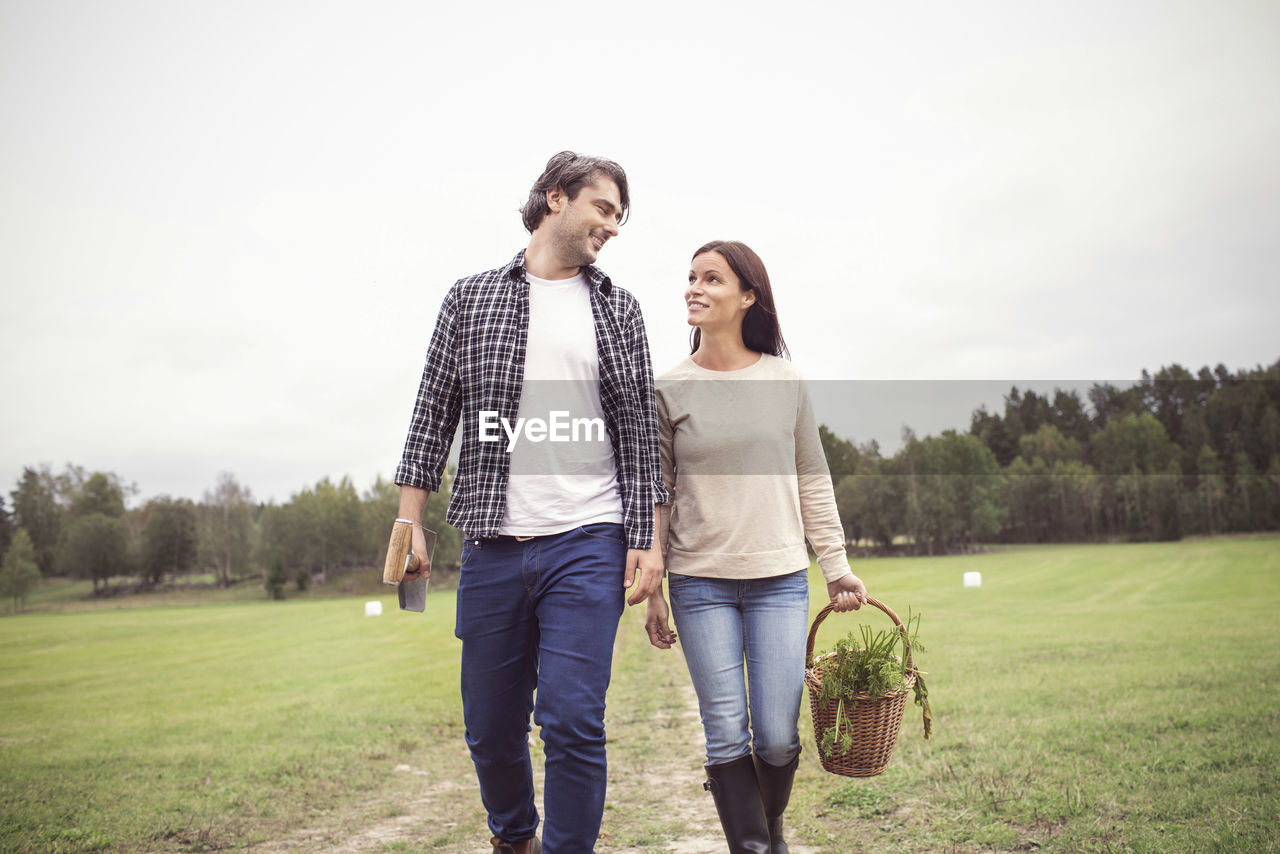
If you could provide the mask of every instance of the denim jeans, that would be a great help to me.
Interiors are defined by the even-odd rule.
[[[754,751],[769,765],[784,766],[799,752],[798,718],[803,687],[808,616],[808,579],[806,570],[790,574],[749,580],[731,580],[670,574],[668,581],[672,614],[697,696],[706,739],[707,765],[724,764]]]
[[[623,606],[626,550],[622,525],[604,523],[520,542],[506,539],[464,541],[457,605],[456,634],[462,641],[461,688],[467,743],[474,763],[491,832],[503,840],[516,841],[534,836],[538,825],[528,740],[530,713],[541,728],[545,759],[543,843],[547,854],[591,854],[599,832],[605,796],[606,776],[604,713],[614,641]]]

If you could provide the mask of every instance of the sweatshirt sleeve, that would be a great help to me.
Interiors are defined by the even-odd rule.
[[[662,380],[657,383],[656,394],[656,404],[661,478],[668,494],[668,502],[658,506],[662,553],[666,555],[669,539],[671,510],[675,497],[675,475],[673,449],[674,445],[673,432],[667,396],[664,392]]]
[[[844,534],[835,500],[832,482],[826,462],[807,386],[800,381],[795,428],[796,469],[804,535],[814,550],[825,580],[829,583],[851,573],[844,544]]]

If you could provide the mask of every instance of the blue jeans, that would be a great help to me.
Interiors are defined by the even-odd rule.
[[[591,854],[600,829],[606,786],[604,711],[615,635],[623,609],[626,548],[621,524],[594,524],[520,543],[509,539],[465,540],[457,599],[456,636],[462,640],[461,687],[467,743],[475,766],[491,833],[508,842],[534,837],[538,824],[528,740],[530,713],[540,727],[545,753],[544,846],[548,854]]]
[[[808,582],[806,570],[787,575],[747,580],[731,580],[670,574],[668,581],[672,614],[697,696],[705,732],[707,765],[724,764],[753,752],[770,765],[784,766],[799,753],[798,719],[803,687],[808,615]]]

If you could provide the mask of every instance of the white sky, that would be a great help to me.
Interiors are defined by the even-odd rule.
[[[992,380],[991,407],[1010,384],[1128,382],[1165,364],[1251,366],[1279,358],[1280,262],[1280,6],[1269,2],[729,3],[463,3],[187,2],[0,2],[0,490],[7,495],[26,464],[73,462],[137,482],[142,500],[161,493],[196,498],[229,469],[260,498],[280,501],[323,476],[351,475],[359,488],[394,470],[439,300],[454,279],[504,263],[527,240],[516,211],[549,155],[564,148],[616,158],[632,180],[633,216],[599,264],[642,302],[659,371],[688,352],[681,296],[691,251],[713,237],[748,241],[768,264],[793,360],[812,379]],[[831,424],[839,434],[896,448],[902,421],[923,434],[967,425],[976,397],[880,413],[885,435],[851,435],[852,422]]]

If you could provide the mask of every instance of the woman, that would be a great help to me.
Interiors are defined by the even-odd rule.
[[[674,502],[662,518],[671,615],[680,631],[705,730],[707,779],[731,852],[787,853],[781,822],[799,759],[798,715],[802,693],[808,613],[807,538],[816,552],[835,610],[857,609],[867,600],[865,586],[849,569],[843,534],[811,404],[798,372],[791,366],[778,323],[768,275],[759,257],[741,242],[714,241],[696,250],[685,295],[692,332],[692,356],[658,379],[657,390],[663,473]],[[676,641],[668,620],[668,604],[660,593],[650,597],[645,625],[654,646],[668,649]]]

